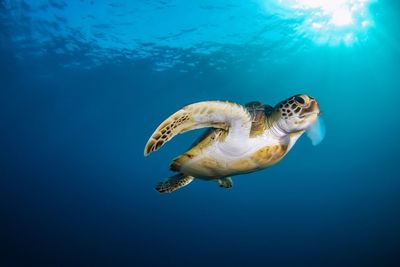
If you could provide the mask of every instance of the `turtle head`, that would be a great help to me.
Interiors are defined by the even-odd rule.
[[[279,125],[284,131],[289,133],[294,132],[305,130],[315,123],[320,113],[318,102],[313,97],[306,95],[302,94],[298,94],[287,99],[281,102],[276,106],[276,110],[279,115]]]

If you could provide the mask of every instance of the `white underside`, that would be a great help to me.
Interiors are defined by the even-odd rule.
[[[181,171],[187,174],[204,179],[214,179],[212,171],[205,168],[201,168],[202,161],[206,158],[214,160],[222,164],[221,168],[228,168],[229,163],[242,159],[248,158],[263,147],[276,145],[279,144],[284,144],[288,145],[287,153],[301,135],[301,134],[291,139],[287,134],[277,138],[271,131],[266,131],[264,134],[254,138],[250,138],[247,136],[243,136],[239,131],[239,134],[234,134],[230,132],[224,141],[225,142],[215,142],[201,152],[203,153],[187,162],[182,166]],[[253,167],[257,169],[258,165]]]

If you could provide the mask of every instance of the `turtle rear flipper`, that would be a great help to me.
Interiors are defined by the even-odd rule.
[[[180,173],[178,174],[170,177],[165,181],[160,182],[156,185],[155,189],[160,193],[170,193],[177,190],[178,189],[187,185],[191,182],[193,181],[194,177]]]
[[[217,180],[218,183],[221,188],[232,188],[233,186],[233,182],[231,177],[227,177],[225,178],[221,178]]]

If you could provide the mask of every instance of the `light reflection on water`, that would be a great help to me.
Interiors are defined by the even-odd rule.
[[[339,0],[335,1],[325,0],[275,0],[273,1],[265,1],[265,6],[267,10],[273,10],[282,18],[301,18],[302,22],[297,29],[305,36],[320,44],[338,45],[343,44],[350,46],[357,42],[365,41],[369,29],[374,24],[369,11],[370,4],[374,0]]]
[[[133,1],[126,2],[112,1],[69,1],[4,1],[0,3],[0,21],[5,27],[0,35],[2,45],[14,49],[20,58],[46,56],[50,55],[57,59],[59,65],[67,67],[81,66],[90,67],[110,62],[115,63],[126,61],[151,60],[154,65],[154,70],[161,71],[175,67],[184,73],[204,63],[217,69],[223,69],[228,65],[240,64],[239,58],[250,58],[255,62],[282,60],[286,56],[296,52],[304,47],[304,40],[307,35],[301,30],[308,21],[304,16],[282,16],[281,7],[265,8],[265,1],[188,1],[178,0],[176,1]],[[322,21],[314,21],[314,30],[319,32],[318,25]],[[345,36],[344,40],[357,38],[350,33]]]

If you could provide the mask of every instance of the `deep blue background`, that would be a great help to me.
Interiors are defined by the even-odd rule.
[[[376,25],[365,42],[350,47],[314,45],[308,40],[298,41],[306,48],[285,56],[282,60],[253,63],[258,53],[238,61],[228,62],[223,70],[205,64],[211,56],[195,54],[198,66],[183,72],[172,67],[162,71],[153,71],[157,56],[136,60],[120,58],[89,67],[64,65],[71,60],[83,62],[89,58],[83,45],[73,54],[58,54],[54,52],[54,43],[48,44],[47,52],[38,56],[27,53],[34,45],[16,46],[12,37],[16,28],[7,19],[10,12],[0,0],[1,13],[0,88],[0,229],[1,247],[0,266],[309,266],[400,266],[399,149],[400,121],[398,107],[400,95],[400,37],[398,15],[399,6],[394,1],[378,2],[373,10]],[[154,155],[144,158],[143,149],[148,137],[164,118],[185,104],[202,100],[221,99],[245,103],[256,99],[272,105],[296,93],[308,93],[319,100],[327,128],[327,136],[323,143],[314,148],[304,136],[283,161],[271,169],[234,178],[235,186],[230,190],[222,190],[215,183],[198,181],[170,195],[160,195],[153,189],[156,182],[170,175],[168,165],[171,159],[186,149],[200,132],[196,131],[179,136]],[[246,72],[251,64],[255,71]]]

